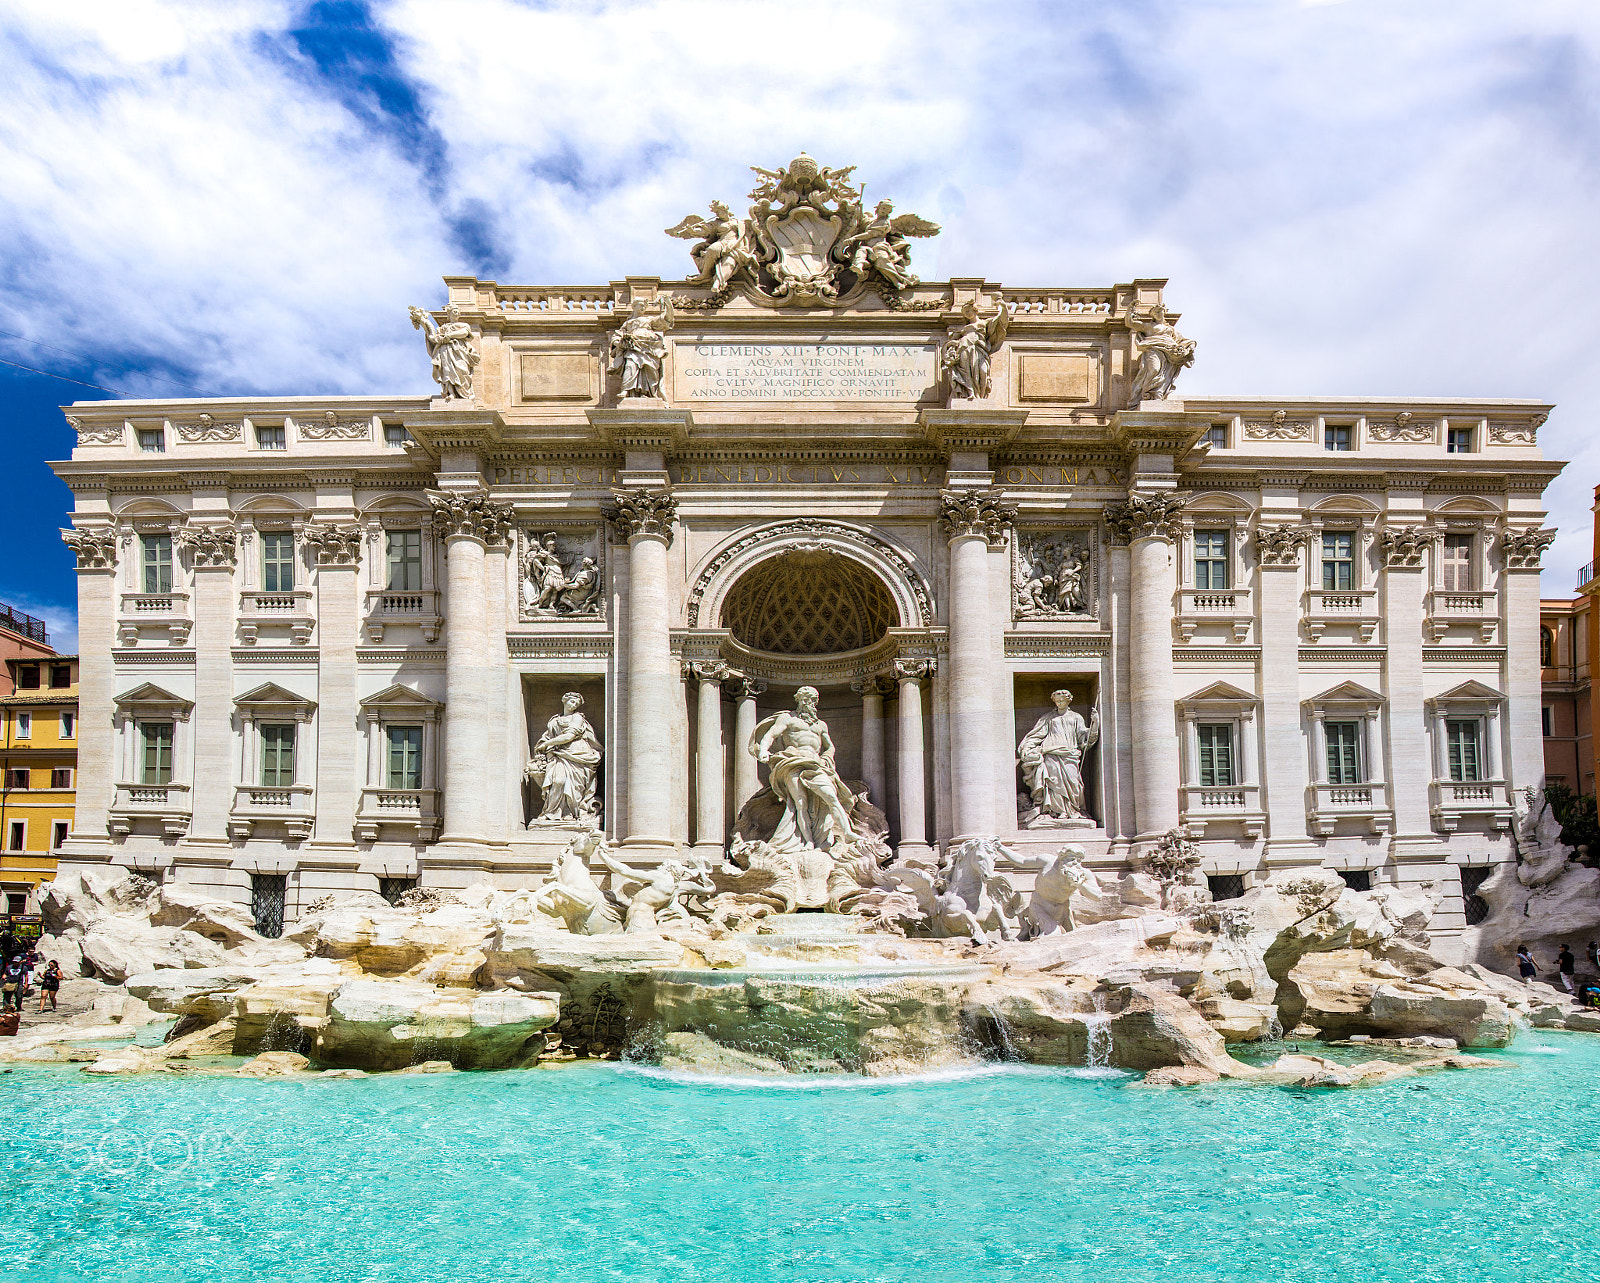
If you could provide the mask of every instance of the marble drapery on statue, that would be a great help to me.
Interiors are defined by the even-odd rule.
[[[636,298],[629,316],[612,334],[608,346],[608,368],[621,374],[621,398],[645,397],[656,398],[662,396],[661,385],[666,355],[666,332],[673,328],[675,321],[671,297],[665,297],[654,314],[647,310],[644,300]]]
[[[1071,692],[1059,689],[1050,695],[1056,710],[1040,718],[1019,743],[1018,760],[1034,805],[1021,818],[1026,827],[1045,827],[1071,820],[1088,820],[1081,767],[1087,750],[1099,740],[1098,708],[1092,709],[1088,723],[1070,707]]]
[[[795,693],[796,710],[781,712],[757,725],[749,751],[769,769],[769,786],[783,804],[783,814],[769,844],[779,852],[811,849],[829,851],[855,841],[863,835],[854,832],[849,813],[856,799],[839,776],[835,764],[835,749],[825,721],[816,714],[817,690],[803,686]]]
[[[1147,317],[1141,317],[1131,308],[1126,319],[1127,327],[1138,336],[1138,362],[1129,392],[1129,406],[1136,408],[1145,400],[1165,400],[1169,397],[1178,374],[1194,361],[1196,341],[1183,337],[1168,320],[1165,308],[1156,303]]]
[[[524,771],[524,779],[536,783],[542,791],[542,807],[532,824],[574,822],[593,825],[597,821],[596,778],[603,753],[592,726],[579,710],[584,702],[580,693],[568,692],[562,699],[562,713],[550,718],[545,730],[534,746],[533,754]]]
[[[423,330],[431,363],[433,377],[439,384],[445,399],[472,400],[473,371],[481,357],[471,342],[471,326],[460,320],[459,309],[452,303],[446,310],[446,323],[440,327],[429,313],[418,307],[410,307],[409,314],[415,328]]]

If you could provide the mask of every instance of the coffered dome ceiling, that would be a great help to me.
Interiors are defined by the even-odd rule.
[[[848,558],[827,550],[789,552],[765,561],[744,574],[729,592],[721,610],[721,623],[741,644],[756,650],[793,655],[822,655],[864,648],[880,640],[890,627],[899,625],[898,612],[888,591],[872,572]]]

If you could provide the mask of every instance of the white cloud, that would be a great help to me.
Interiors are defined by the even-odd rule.
[[[1600,188],[1600,12],[1580,0],[1510,5],[1470,0],[1319,4],[1290,0],[1011,5],[827,0],[805,6],[684,0],[604,4],[397,0],[377,13],[440,149],[442,188],[416,145],[369,125],[375,97],[357,98],[355,70],[325,80],[284,49],[303,8],[290,4],[122,4],[23,6],[0,41],[10,109],[0,120],[0,216],[15,233],[0,250],[1,327],[122,354],[171,352],[191,383],[266,390],[423,390],[426,368],[403,305],[439,298],[438,275],[473,270],[450,220],[481,207],[508,280],[573,284],[684,270],[687,248],[659,231],[714,197],[736,200],[749,186],[748,164],[781,164],[803,147],[827,164],[856,164],[870,191],[945,223],[943,237],[916,248],[920,272],[1075,285],[1163,275],[1201,354],[1179,392],[1519,396],[1560,402],[1542,436],[1548,454],[1575,458],[1549,497],[1562,537],[1548,557],[1547,592],[1564,594],[1589,548],[1589,487],[1600,461],[1581,420],[1597,326],[1585,303],[1600,282],[1587,246]]]

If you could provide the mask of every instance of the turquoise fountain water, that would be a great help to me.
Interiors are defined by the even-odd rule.
[[[1600,1181],[1600,1038],[1532,1034],[1505,1055],[1509,1069],[1441,1074],[1367,1090],[1314,1093],[1244,1086],[1146,1092],[1115,1071],[1054,1071],[1005,1066],[921,1079],[701,1080],[638,1067],[593,1064],[520,1072],[269,1082],[198,1076],[92,1080],[63,1065],[0,1075],[0,1141],[11,1161],[0,1204],[0,1259],[29,1280],[300,1279],[322,1281],[496,1280],[770,1281],[985,1280],[1297,1280],[1423,1283],[1578,1278],[1596,1259],[1593,1198]]]

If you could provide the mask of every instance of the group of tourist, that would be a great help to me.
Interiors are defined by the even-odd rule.
[[[1576,980],[1577,962],[1569,945],[1563,943],[1555,959],[1556,970],[1563,988],[1574,1000],[1582,1005],[1600,1007],[1600,943],[1591,940],[1586,947],[1590,971],[1594,977],[1580,989]],[[1524,982],[1530,982],[1539,973],[1527,945],[1518,945],[1517,956],[1519,973]]]
[[[39,967],[39,957],[31,942],[18,941],[9,930],[0,934],[0,1011],[14,1011],[20,1014],[24,999],[33,992],[34,973]],[[62,977],[58,963],[51,959],[38,977],[39,1013],[43,1013],[47,1000],[51,1010],[55,1010]]]

